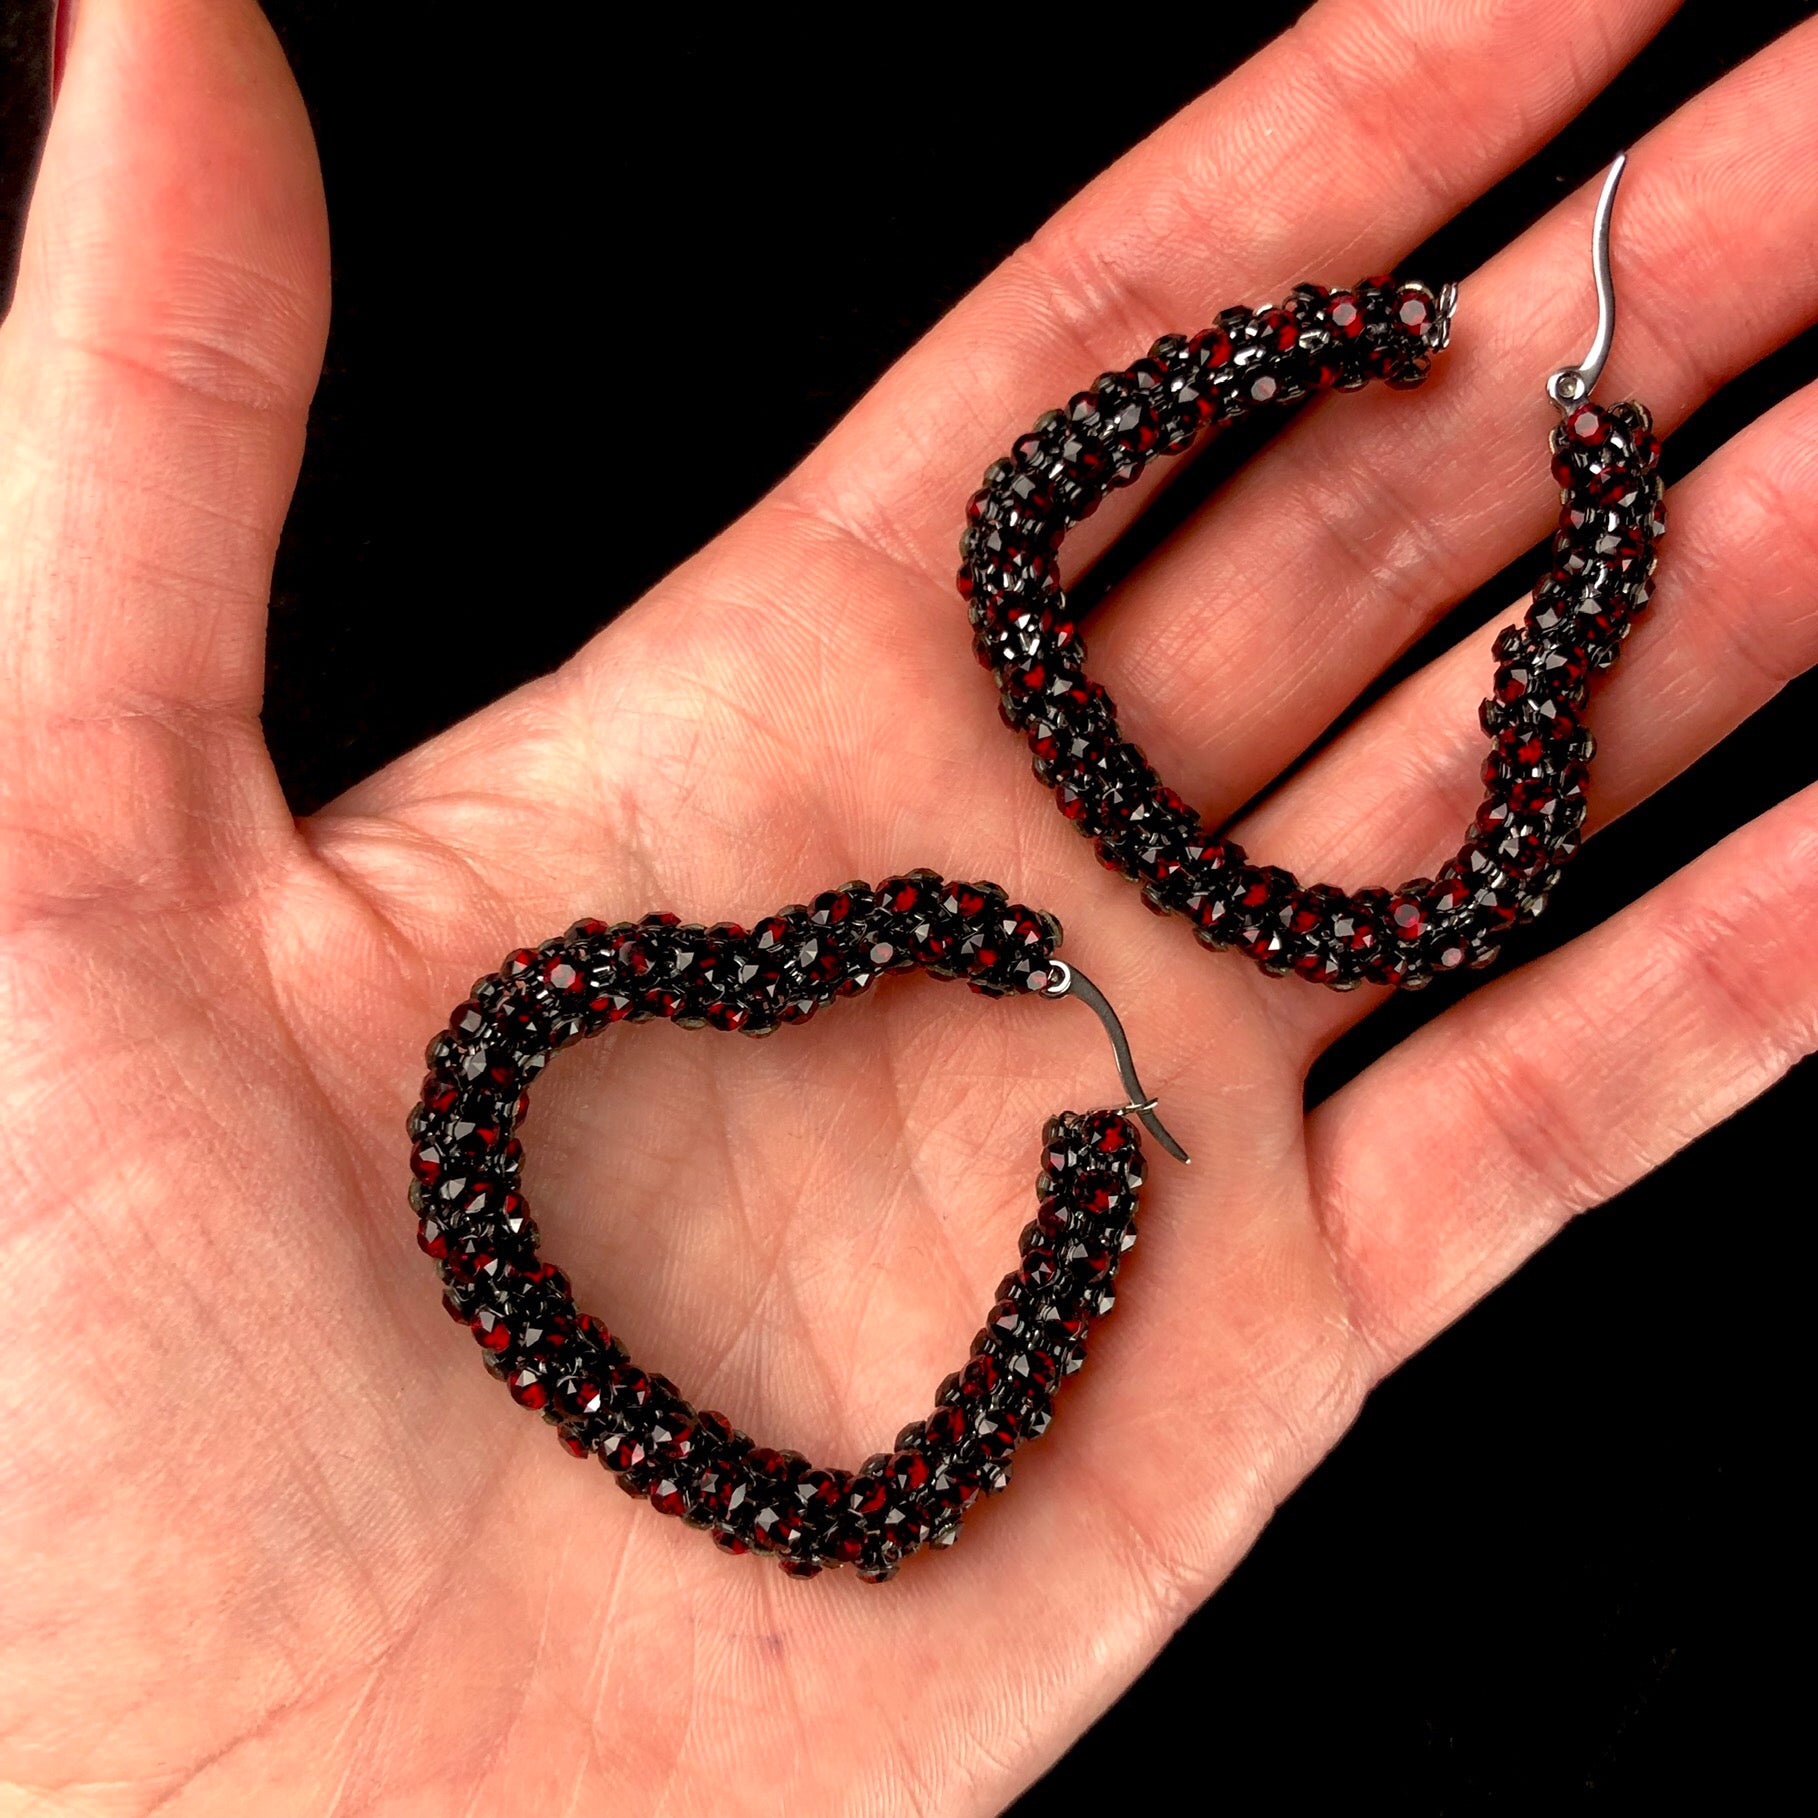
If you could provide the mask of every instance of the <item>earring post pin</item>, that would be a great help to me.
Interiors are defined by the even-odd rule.
[[[1136,1116],[1167,1152],[1183,1164],[1190,1164],[1190,1157],[1157,1116],[1158,1100],[1143,1089],[1121,1020],[1107,998],[1091,980],[1067,962],[1056,960],[1052,968],[1054,976],[1042,995],[1054,998],[1073,996],[1095,1013],[1110,1039],[1127,1101],[1121,1108],[1124,1114]]]
[[[1615,330],[1616,306],[1611,259],[1611,234],[1615,197],[1629,157],[1626,151],[1619,153],[1607,172],[1595,211],[1592,235],[1593,274],[1598,306],[1598,323],[1592,344],[1580,363],[1560,369],[1548,380],[1547,391],[1553,402],[1565,411],[1586,400],[1597,383],[1610,353]]]

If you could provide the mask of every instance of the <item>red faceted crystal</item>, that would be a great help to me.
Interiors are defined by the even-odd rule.
[[[675,1473],[664,1473],[659,1475],[648,1491],[650,1504],[660,1513],[673,1516],[681,1516],[687,1508],[687,1495],[681,1479]]]
[[[452,1109],[458,1098],[458,1089],[453,1082],[432,1074],[425,1079],[421,1092],[421,1102],[426,1109],[439,1115]]]
[[[926,1443],[933,1450],[950,1450],[961,1444],[965,1431],[965,1417],[957,1406],[949,1404],[936,1408],[925,1421]]]
[[[475,1339],[482,1348],[491,1352],[503,1352],[511,1344],[511,1333],[502,1314],[490,1307],[476,1309],[471,1321]]]
[[[1230,362],[1232,351],[1229,335],[1222,328],[1212,327],[1193,337],[1188,344],[1190,356],[1202,367],[1221,368]]]
[[[540,1372],[532,1367],[524,1367],[513,1373],[507,1380],[507,1386],[513,1398],[522,1406],[539,1411],[548,1404],[549,1397],[547,1387]]]
[[[633,1435],[626,1433],[617,1436],[599,1454],[606,1469],[616,1475],[632,1471],[645,1463],[645,1453],[642,1443]]]
[[[1432,304],[1426,295],[1420,291],[1410,290],[1402,293],[1396,308],[1396,318],[1401,327],[1411,335],[1423,335],[1431,325],[1433,318]]]
[[[1292,350],[1299,342],[1299,325],[1289,313],[1279,308],[1272,308],[1263,311],[1254,318],[1253,331],[1262,342],[1273,351],[1284,352]]]
[[[1572,441],[1583,446],[1600,446],[1608,440],[1612,426],[1609,416],[1598,407],[1587,403],[1575,407],[1565,420],[1564,431]]]
[[[1327,310],[1327,317],[1335,333],[1345,340],[1354,340],[1363,333],[1366,325],[1364,311],[1358,298],[1353,293],[1337,293],[1331,300]]]
[[[1390,924],[1399,939],[1411,942],[1419,939],[1425,928],[1425,914],[1420,903],[1413,894],[1399,894],[1391,898],[1388,911]]]

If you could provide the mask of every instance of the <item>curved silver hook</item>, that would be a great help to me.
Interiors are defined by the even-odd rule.
[[[1615,301],[1610,250],[1612,217],[1616,193],[1627,162],[1626,150],[1618,155],[1607,174],[1596,209],[1593,226],[1593,269],[1598,305],[1598,325],[1591,347],[1578,365],[1565,367],[1554,373],[1546,384],[1549,398],[1564,411],[1585,400],[1598,381],[1611,349],[1615,327]]]
[[[1129,1099],[1121,1111],[1136,1116],[1169,1154],[1186,1165],[1191,1159],[1156,1115],[1157,1100],[1145,1092],[1138,1077],[1126,1034],[1113,1007],[1091,980],[1064,961],[1053,961],[1050,980],[1042,995],[1054,998],[1075,996],[1096,1014],[1111,1040],[1121,1080]]]

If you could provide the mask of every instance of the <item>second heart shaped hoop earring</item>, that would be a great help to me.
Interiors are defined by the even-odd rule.
[[[584,920],[538,948],[515,951],[459,1005],[426,1053],[430,1071],[409,1121],[419,1244],[438,1266],[447,1312],[469,1331],[519,1404],[543,1414],[571,1454],[597,1457],[627,1493],[707,1531],[725,1551],[767,1553],[798,1578],[850,1564],[865,1581],[884,1582],[920,1547],[950,1545],[972,1503],[1008,1484],[1013,1452],[1048,1426],[1057,1389],[1083,1363],[1091,1323],[1109,1310],[1122,1257],[1132,1244],[1143,1168],[1137,1122],[1176,1159],[1187,1160],[1140,1085],[1119,1020],[1096,986],[1055,956],[1060,923],[1010,901],[996,884],[947,881],[921,870],[870,887],[857,882],[779,911],[753,927],[684,925],[668,913],[613,925]],[[1128,1103],[1051,1119],[1044,1132],[1036,1211],[964,1365],[940,1385],[933,1410],[854,1471],[818,1469],[798,1454],[756,1445],[719,1413],[693,1407],[666,1378],[640,1370],[601,1321],[576,1309],[566,1276],[538,1256],[538,1236],[519,1186],[528,1089],[554,1051],[618,1024],[653,1021],[762,1036],[866,990],[885,973],[917,969],[966,983],[983,997],[1077,998],[1096,1014],[1110,1036]]]
[[[1537,915],[1580,839],[1593,738],[1581,719],[1591,672],[1609,667],[1653,588],[1654,546],[1664,529],[1658,445],[1641,403],[1599,407],[1588,401],[1614,337],[1609,225],[1625,157],[1609,171],[1596,211],[1593,244],[1599,327],[1585,359],[1552,375],[1547,393],[1563,414],[1550,442],[1563,504],[1549,566],[1523,622],[1496,637],[1493,688],[1480,716],[1493,745],[1481,773],[1489,792],[1457,854],[1432,878],[1350,892],[1252,862],[1164,783],[1123,731],[1113,699],[1085,673],[1085,645],[1063,592],[1055,554],[1066,532],[1159,455],[1181,453],[1211,428],[1324,389],[1418,385],[1449,338],[1458,290],[1377,277],[1338,293],[1304,283],[1279,307],[1228,310],[1203,334],[1165,337],[1130,369],[1108,374],[1046,417],[990,470],[969,505],[958,587],[968,602],[976,652],[997,680],[1005,722],[1028,739],[1035,772],[1108,866],[1137,881],[1150,908],[1186,915],[1203,945],[1238,948],[1264,968],[1346,990],[1364,982],[1417,988],[1442,971],[1489,964],[1510,928]]]

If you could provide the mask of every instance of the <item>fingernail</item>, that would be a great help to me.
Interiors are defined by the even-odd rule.
[[[54,16],[52,62],[52,95],[54,101],[60,89],[64,73],[76,7],[76,0],[56,0]]]

